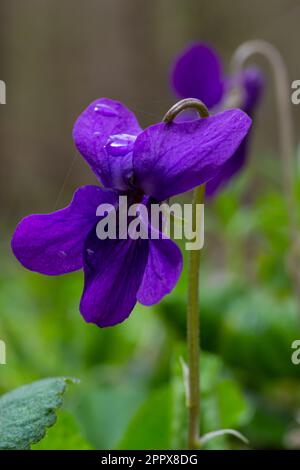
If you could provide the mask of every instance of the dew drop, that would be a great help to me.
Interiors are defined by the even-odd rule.
[[[107,105],[103,103],[99,103],[94,106],[94,112],[98,113],[106,117],[110,117],[117,116],[117,111],[108,105]]]
[[[129,152],[133,150],[133,146],[136,139],[136,135],[127,134],[123,133],[125,134],[117,134],[110,136],[107,142],[105,147],[108,153],[113,156],[124,156],[128,154]]]
[[[65,258],[67,255],[67,253],[66,252],[61,250],[61,251],[58,252],[58,253],[61,258]]]

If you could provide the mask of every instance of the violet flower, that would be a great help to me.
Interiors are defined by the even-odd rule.
[[[118,195],[127,195],[132,202],[140,201],[144,195],[148,196],[149,203],[162,201],[207,182],[216,175],[224,164],[232,155],[249,130],[252,121],[243,111],[236,109],[228,110],[215,116],[182,123],[159,123],[142,130],[133,113],[119,102],[104,98],[95,101],[80,115],[75,124],[73,134],[76,146],[104,187],[84,186],[77,190],[69,206],[54,213],[28,216],[17,225],[12,242],[12,249],[18,260],[28,269],[47,275],[60,275],[83,268],[85,281],[79,310],[87,322],[92,322],[102,327],[117,324],[127,318],[137,301],[148,306],[157,303],[174,288],[182,270],[182,255],[176,244],[170,238],[150,239],[111,239],[101,240],[97,237],[95,228],[99,219],[96,215],[96,209],[102,203],[118,204]]]
[[[252,118],[259,103],[263,92],[263,78],[262,74],[258,68],[252,66],[245,69],[241,74],[229,78],[224,76],[221,61],[215,50],[206,44],[200,43],[194,43],[183,51],[177,58],[172,69],[171,76],[171,84],[177,96],[181,98],[197,98],[204,102],[210,110],[223,104],[228,96],[233,87],[239,87],[241,94],[241,102],[239,107]],[[214,178],[210,180],[206,186],[206,196],[212,196],[220,189],[228,183],[243,167],[246,161],[249,147],[249,134],[248,134],[232,157],[224,165],[221,172]]]

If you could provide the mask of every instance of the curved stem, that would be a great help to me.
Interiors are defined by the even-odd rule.
[[[193,109],[197,110],[200,116],[204,118],[209,116],[209,112],[207,108],[203,102],[197,99],[193,98],[185,98],[174,104],[167,112],[163,118],[163,121],[167,123],[171,123],[175,118],[178,114],[187,109]]]
[[[294,146],[292,114],[290,104],[290,94],[289,96],[290,85],[286,65],[279,51],[271,44],[262,40],[252,40],[244,43],[238,47],[233,56],[232,62],[232,66],[234,73],[239,73],[242,69],[245,63],[252,55],[257,54],[264,56],[270,64],[273,70],[277,105],[279,129],[280,151],[282,162],[283,186],[286,202],[290,243],[290,250],[288,262],[289,273],[293,283],[295,295],[297,300],[300,313],[300,281],[298,265],[299,263],[299,242],[297,220],[297,204],[293,181],[294,171],[294,157],[293,150]]]
[[[188,289],[187,328],[188,369],[188,449],[199,449],[200,417],[200,338],[199,329],[200,325],[199,316],[199,282],[200,260],[200,250],[191,250],[189,258]],[[180,101],[170,108],[163,119],[167,124],[171,123],[179,113],[186,109],[191,108],[196,109],[202,118],[208,117],[209,113],[207,107],[199,100],[191,98],[187,98]],[[202,185],[194,190],[193,197],[192,221],[194,229],[198,230],[201,228],[196,226],[197,218],[197,212],[199,205],[204,203],[205,185]]]

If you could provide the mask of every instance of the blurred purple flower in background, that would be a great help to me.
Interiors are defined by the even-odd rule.
[[[223,73],[221,61],[215,50],[209,46],[203,43],[194,43],[183,51],[176,59],[171,72],[171,81],[172,87],[179,98],[197,98],[204,102],[209,109],[216,107],[219,109],[226,101],[231,90],[238,87],[240,94],[240,103],[238,106],[252,118],[259,103],[262,95],[264,82],[262,74],[258,68],[252,66],[244,70],[241,74],[230,77],[225,77]],[[212,196],[232,179],[240,170],[244,166],[247,156],[249,144],[249,133],[242,142],[232,157],[224,165],[218,175],[207,183],[206,188],[206,192],[207,196]],[[187,118],[191,119],[192,115],[187,113]]]
[[[155,304],[173,289],[180,275],[182,267],[182,255],[176,244],[169,238],[153,240],[137,239],[97,239],[96,228],[99,218],[96,214],[97,207],[102,203],[109,203],[118,207],[118,195],[127,195],[131,203],[137,203],[146,198],[149,204],[163,201],[174,195],[187,191],[208,181],[215,176],[232,155],[247,133],[252,121],[243,111],[236,109],[226,111],[207,118],[178,123],[160,123],[142,130],[133,113],[120,103],[103,97],[94,102],[80,115],[75,124],[73,133],[76,146],[104,187],[85,186],[78,189],[68,207],[50,214],[32,215],[22,220],[16,228],[12,242],[12,249],[18,260],[28,269],[49,275],[60,275],[83,268],[85,277],[85,283],[80,305],[80,311],[87,322],[92,322],[102,327],[116,324],[126,319],[138,301],[145,305]]]

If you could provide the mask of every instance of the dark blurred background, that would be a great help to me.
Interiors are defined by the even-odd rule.
[[[143,126],[158,121],[174,100],[168,86],[168,73],[174,56],[191,41],[202,40],[211,43],[223,57],[225,70],[234,50],[241,42],[253,38],[261,38],[272,42],[283,53],[292,80],[300,77],[299,53],[300,35],[299,27],[300,7],[298,0],[254,0],[250,2],[241,0],[151,0],[2,0],[0,4],[0,78],[7,83],[7,105],[0,107],[1,177],[0,175],[1,217],[13,224],[19,216],[29,212],[49,211],[66,203],[77,186],[94,181],[94,177],[81,158],[76,156],[71,133],[75,118],[90,101],[103,96],[119,99],[135,111]],[[258,120],[264,124],[256,133],[255,144],[270,154],[276,147],[276,114],[273,102],[271,76]],[[293,110],[300,125],[300,112],[295,105]]]

